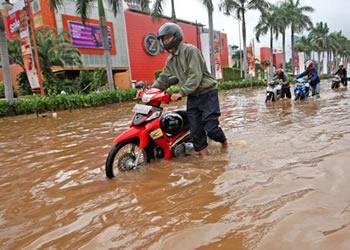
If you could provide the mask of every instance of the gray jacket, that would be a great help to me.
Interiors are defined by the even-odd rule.
[[[162,77],[162,74],[169,76],[171,75],[176,76],[179,80],[179,91],[184,97],[189,95],[194,96],[202,94],[216,87],[216,81],[210,74],[208,70],[202,54],[200,50],[191,44],[187,44],[181,43],[175,53],[170,54],[166,62],[166,65],[163,71],[155,82],[152,87],[158,88],[164,90],[170,87],[165,83],[161,81]]]

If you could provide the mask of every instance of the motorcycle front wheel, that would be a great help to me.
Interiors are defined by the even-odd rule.
[[[138,144],[136,140],[130,140],[114,145],[108,155],[105,166],[105,170],[107,178],[112,178],[116,176],[118,172],[122,172],[134,170],[139,168],[147,164],[147,154],[145,150],[138,147]]]
[[[274,94],[272,93],[270,93],[266,96],[265,103],[269,101],[274,101],[274,96],[273,98]]]

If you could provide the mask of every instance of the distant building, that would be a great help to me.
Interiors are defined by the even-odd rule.
[[[108,1],[104,0],[106,18],[109,31],[110,50],[113,72],[115,81],[118,87],[129,88],[131,80],[142,80],[150,82],[154,80],[154,73],[162,69],[165,63],[168,53],[164,53],[156,37],[158,29],[163,23],[171,21],[169,17],[164,17],[154,20],[147,12],[141,12],[140,0],[129,0],[120,7],[116,17],[108,4]],[[63,0],[63,6],[56,12],[51,9],[47,0],[33,0],[32,5],[34,16],[34,23],[36,30],[46,27],[50,27],[58,30],[59,32],[64,31],[70,35],[73,46],[80,50],[83,67],[56,67],[54,71],[65,71],[92,70],[99,67],[105,67],[104,52],[101,41],[101,35],[98,16],[97,1],[93,1],[91,10],[89,12],[89,17],[83,25],[80,18],[76,13],[75,1]],[[206,29],[203,29],[203,25],[178,19],[178,23],[184,31],[184,41],[193,44],[202,50],[210,71],[210,63],[209,50],[205,50],[209,45],[209,41],[205,40]],[[225,33],[215,32],[214,48],[217,70],[220,71],[222,67],[228,66],[228,56],[227,37]],[[17,21],[12,20],[10,26]]]
[[[261,47],[260,50],[260,60],[263,67],[265,64],[265,69],[268,64],[269,66],[270,61],[270,48],[266,47]],[[283,52],[275,50],[273,53],[273,66],[277,68],[282,66],[283,64]]]

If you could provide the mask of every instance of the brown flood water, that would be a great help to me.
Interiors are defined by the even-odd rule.
[[[234,90],[221,94],[222,125],[229,139],[229,150],[221,153],[220,146],[213,142],[208,146],[212,156],[202,159],[188,156],[167,161],[154,161],[146,168],[140,171],[120,175],[113,180],[106,180],[104,170],[104,163],[113,138],[129,125],[132,103],[70,112],[59,112],[56,120],[49,115],[45,118],[23,116],[0,119],[0,249],[216,249],[350,249],[350,94],[349,90],[330,91],[329,83],[323,82],[321,99],[304,102],[284,101],[268,105],[264,103],[264,89],[250,89]]]

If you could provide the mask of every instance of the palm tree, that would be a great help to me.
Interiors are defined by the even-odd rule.
[[[52,69],[53,66],[58,66],[62,67],[66,65],[81,65],[80,53],[71,43],[67,38],[68,35],[64,32],[57,34],[55,30],[49,28],[41,30],[36,33],[36,41],[38,50],[39,60],[41,66],[42,72],[46,79],[52,79],[53,76]],[[17,64],[22,67],[23,71],[25,71],[25,69],[21,51],[20,40],[9,41],[9,52],[10,62]]]
[[[278,20],[277,11],[277,7],[273,5],[271,5],[268,10],[264,11],[260,17],[260,19],[256,27],[255,28],[257,41],[259,42],[260,36],[264,35],[269,33],[270,37],[270,54],[269,73],[269,80],[271,79],[273,70],[273,45],[274,35],[278,36],[279,31]]]
[[[285,72],[286,68],[286,30],[287,28],[290,24],[290,18],[289,14],[288,9],[285,4],[286,3],[283,3],[276,8],[276,13],[277,17],[276,23],[278,27],[279,32],[282,36],[282,41],[283,59],[283,69]]]
[[[130,8],[140,10],[147,13],[150,13],[150,9],[149,6],[150,0],[124,0],[128,5]]]
[[[349,44],[350,44],[349,40],[342,34],[342,30],[338,32],[333,32],[329,34],[329,38],[333,55],[333,59],[336,67],[341,60],[342,60],[346,62],[348,61],[350,50]]]
[[[164,0],[156,0],[154,3],[153,8],[151,14],[154,17],[160,17],[163,13],[163,6]],[[171,18],[172,22],[176,23],[176,19],[175,8],[174,0],[171,0],[172,12]]]
[[[306,15],[305,12],[309,12],[310,13],[314,11],[313,7],[307,6],[301,6],[300,4],[300,0],[296,0],[294,3],[294,0],[289,0],[286,2],[286,6],[290,15],[289,14],[290,19],[291,31],[291,39],[292,61],[292,71],[294,75],[294,52],[295,42],[294,37],[295,33],[299,33],[306,29],[311,28],[312,26],[312,22],[309,16]]]
[[[258,10],[262,12],[268,8],[269,4],[264,0],[221,0],[220,3],[220,9],[222,9],[225,15],[229,15],[234,14],[238,19],[242,21],[242,26],[243,46],[243,50],[244,54],[243,59],[243,67],[245,74],[245,79],[247,76],[247,71],[248,67],[247,62],[246,37],[246,24],[245,15],[247,11],[252,10]]]
[[[0,55],[2,66],[4,78],[5,96],[5,98],[9,104],[14,102],[14,97],[12,81],[11,77],[9,61],[8,48],[7,40],[4,27],[4,21],[3,16],[0,11]]]
[[[321,53],[327,50],[327,47],[329,47],[329,41],[328,37],[329,29],[327,23],[319,22],[320,23],[316,23],[315,27],[312,28],[309,34],[310,39],[315,48],[316,48],[318,56],[318,62],[319,66],[318,70],[320,71],[321,67]]]
[[[311,39],[309,37],[303,36],[297,40],[295,44],[295,48],[297,51],[304,52],[307,58],[305,59],[310,59],[311,57],[311,53],[313,49],[313,44],[312,46]]]
[[[210,53],[211,69],[211,73],[214,78],[215,76],[215,62],[214,43],[214,38],[213,19],[213,12],[214,8],[212,0],[202,0],[203,4],[206,6],[208,13],[209,34],[209,43]]]
[[[82,64],[80,56],[80,52],[72,45],[70,41],[65,38],[69,35],[64,32],[57,34],[54,30],[50,29],[44,29],[36,33],[36,38],[38,49],[39,60],[43,74],[46,75],[52,74],[52,66],[58,66],[62,67],[66,65],[74,66],[75,65],[80,65]]]
[[[111,90],[114,90],[115,88],[113,77],[111,58],[109,49],[108,30],[106,23],[106,18],[104,5],[102,0],[76,0],[76,13],[80,15],[83,22],[83,24],[88,17],[88,12],[92,3],[97,2],[100,26],[102,35],[102,40],[104,51],[104,55],[106,63],[106,68],[108,81],[108,85]],[[122,4],[122,0],[108,0],[109,5],[116,16],[120,5]],[[63,5],[64,0],[49,0],[51,7],[55,9]],[[145,0],[140,0],[143,1]]]

